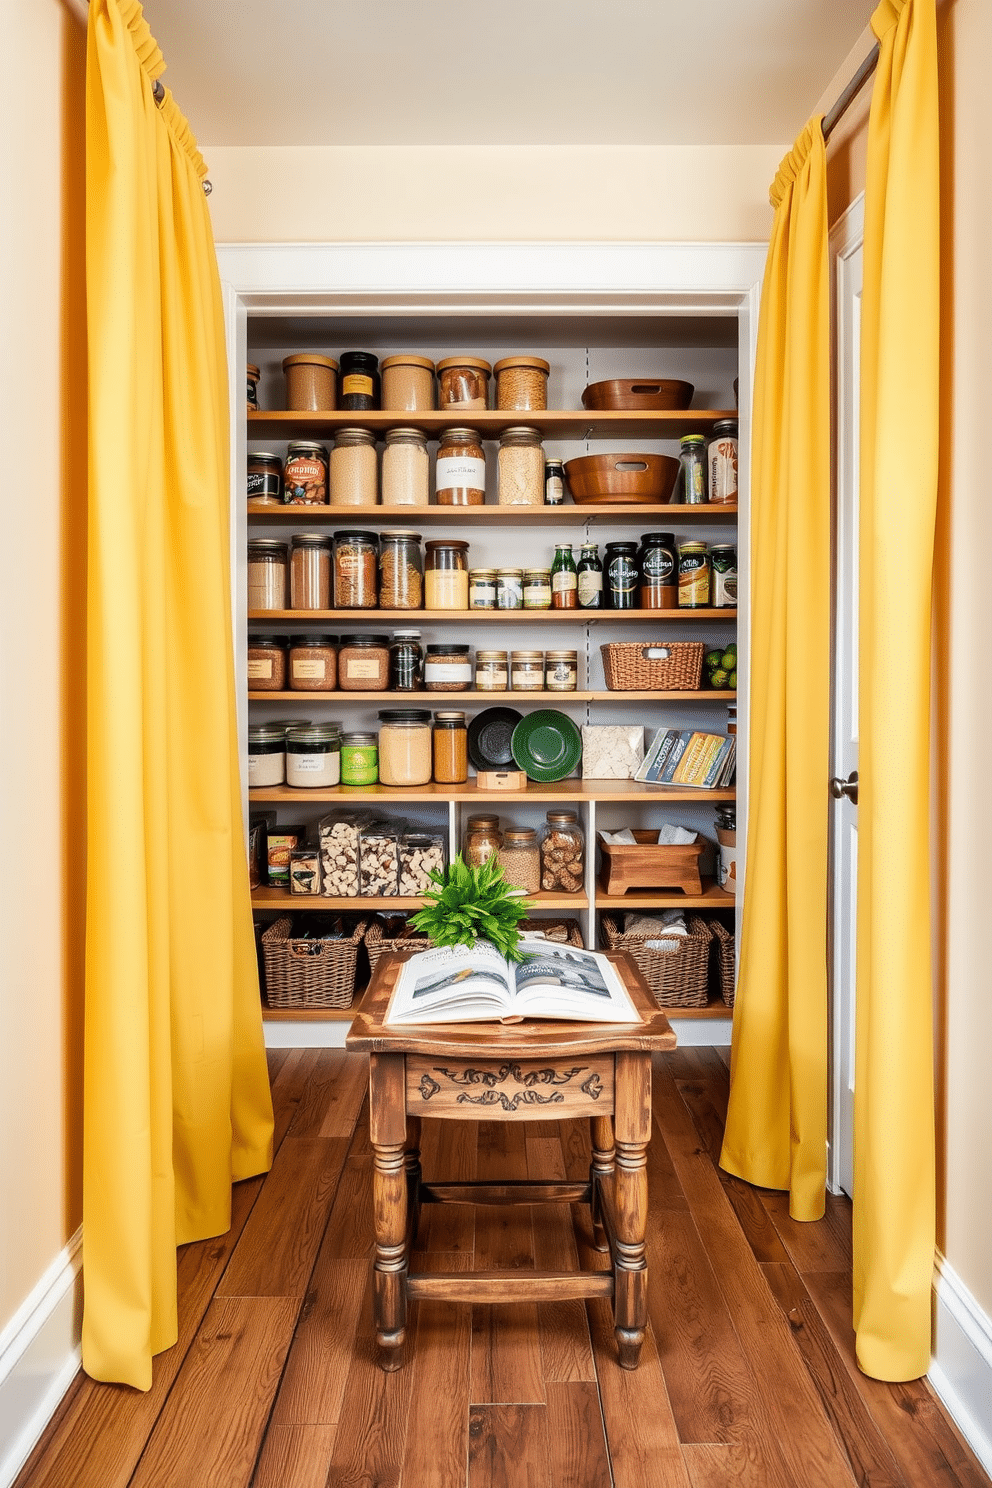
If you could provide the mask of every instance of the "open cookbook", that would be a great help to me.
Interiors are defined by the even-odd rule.
[[[480,941],[473,947],[439,947],[416,953],[401,967],[385,1022],[396,1024],[422,1024],[493,1020],[512,1022],[533,1018],[632,1023],[642,1020],[612,963],[601,954],[538,938],[522,938],[519,945],[523,959],[511,964],[489,943]]]

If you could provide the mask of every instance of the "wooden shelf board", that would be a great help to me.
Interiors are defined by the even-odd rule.
[[[595,701],[631,702],[650,701],[708,703],[735,701],[737,690],[709,691],[674,690],[668,691],[614,691],[606,690],[559,692],[545,690],[524,692],[520,691],[466,689],[457,694],[458,699],[483,702],[518,703],[539,700],[540,705]],[[422,690],[417,692],[377,691],[364,692],[337,689],[330,691],[249,691],[249,702],[284,703],[291,702],[308,704],[326,701],[340,701],[341,705],[364,702],[382,702],[405,706],[440,706],[440,695]],[[444,697],[452,699],[457,695],[448,693]]]
[[[381,911],[414,911],[422,907],[424,901],[420,896],[358,897],[293,895],[287,890],[275,887],[262,887],[251,891],[252,910],[279,913],[304,911],[317,912],[340,912],[371,913]],[[588,898],[584,893],[562,894],[541,891],[528,897],[537,910],[584,910],[588,908]]]
[[[310,624],[346,626],[363,626],[371,624],[476,623],[493,626],[555,623],[578,624],[640,624],[661,625],[671,622],[736,621],[738,610],[726,608],[655,610],[480,610],[428,610],[363,608],[358,609],[302,610],[248,610],[248,621],[270,624],[291,623],[296,626]]]
[[[351,411],[304,412],[280,410],[263,410],[247,413],[247,437],[253,440],[307,438],[332,434],[343,427],[361,426],[381,435],[395,427],[414,427],[433,437],[456,424],[473,427],[486,439],[496,439],[505,429],[525,423],[548,437],[561,439],[616,438],[676,439],[688,433],[711,433],[716,420],[739,417],[738,410],[634,411],[547,410],[541,411],[501,410],[471,411],[449,409],[420,413],[394,410],[361,412]]]
[[[623,522],[647,523],[664,521],[666,526],[699,525],[736,525],[739,509],[737,505],[706,504],[689,506],[654,503],[578,504],[569,502],[559,506],[507,507],[493,503],[474,507],[387,505],[367,507],[321,505],[247,506],[248,522],[267,525],[291,523],[295,524],[349,526],[360,522],[364,526],[380,521],[408,526],[444,524],[463,526],[556,526],[588,522],[599,525]]]
[[[251,804],[294,805],[355,802],[363,800],[390,801],[400,804],[405,801],[428,800],[482,803],[495,802],[564,802],[588,799],[611,802],[647,801],[668,803],[732,801],[736,799],[736,789],[704,790],[651,786],[630,780],[587,780],[573,779],[542,785],[530,781],[525,791],[480,791],[472,778],[465,785],[449,786],[430,783],[421,786],[404,788],[379,785],[356,787],[344,786],[326,790],[281,786],[249,790]]]
[[[596,891],[595,906],[597,910],[617,911],[680,908],[733,909],[736,903],[735,896],[720,888],[715,880],[702,878],[703,892],[697,895],[679,891],[652,891],[638,890],[612,896]]]
[[[732,1018],[733,1014],[733,1009],[718,1001],[709,1003],[705,1007],[697,1008],[667,1007],[663,1009],[670,1022],[685,1019],[705,1019]]]

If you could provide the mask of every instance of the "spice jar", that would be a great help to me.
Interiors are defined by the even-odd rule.
[[[288,684],[291,690],[318,691],[330,691],[335,689],[337,684],[337,636],[311,634],[291,636],[289,644]]]
[[[625,540],[606,543],[603,570],[605,609],[633,609],[637,607],[638,586],[637,543]]]
[[[331,604],[331,539],[322,534],[300,533],[293,536],[290,563],[290,584],[291,606],[294,610],[328,610]]]
[[[541,358],[528,356],[518,356],[501,359],[493,366],[497,387],[497,409],[502,410],[545,410],[547,406],[547,389],[550,364]]]
[[[466,824],[463,846],[463,858],[468,866],[478,867],[485,863],[493,854],[498,852],[502,840],[499,830],[499,818],[495,815],[476,814],[469,817]]]
[[[682,438],[680,444],[680,459],[681,465],[680,478],[683,504],[703,504],[707,501],[706,482],[706,458],[705,441],[703,435],[687,435]]]
[[[536,830],[528,828],[507,828],[503,834],[503,840],[498,852],[498,859],[506,883],[529,894],[537,893],[540,888],[540,858]]]
[[[353,731],[342,733],[340,756],[341,784],[349,786],[365,786],[375,784],[378,780],[378,748],[376,735],[372,732]]]
[[[429,540],[425,545],[425,607],[429,610],[464,610],[468,608],[468,543],[462,540],[450,539]]]
[[[335,438],[330,458],[330,500],[334,505],[373,506],[378,502],[377,461],[374,433],[366,429],[349,427],[339,430]]]
[[[247,364],[246,370],[247,378],[247,412],[259,411],[259,407],[257,391],[261,375],[260,368],[253,364]]]
[[[564,462],[559,457],[547,458],[545,464],[545,478],[544,501],[545,505],[557,506],[564,505],[565,487]]]
[[[334,605],[338,608],[375,608],[377,604],[377,538],[374,532],[356,530],[341,530],[334,533],[334,578],[333,583]]]
[[[358,635],[342,635],[338,655],[338,685],[341,690],[362,691],[382,691],[387,689],[389,670],[389,637],[383,634],[362,634]]]
[[[426,437],[419,429],[401,427],[386,432],[382,466],[382,501],[385,506],[400,505],[423,506],[429,505],[429,458]]]
[[[545,457],[539,429],[523,426],[515,426],[505,430],[501,436],[498,458],[498,503],[502,506],[540,506],[544,504],[544,481]]]
[[[283,637],[270,635],[251,635],[248,640],[247,657],[247,678],[250,691],[281,691],[285,689],[286,679],[286,656],[285,641]]]
[[[548,691],[568,692],[577,690],[578,672],[577,650],[553,650],[545,653],[545,686]]]
[[[247,454],[247,501],[254,507],[281,505],[283,492],[282,461],[276,453],[257,451]]]
[[[309,788],[331,788],[340,784],[340,760],[341,738],[338,724],[334,723],[289,729],[286,735],[286,783],[290,786]]]
[[[433,762],[433,778],[438,784],[462,784],[468,779],[468,761],[466,716],[463,712],[440,711],[435,713],[432,734]]]
[[[679,608],[706,608],[710,606],[711,584],[710,559],[706,544],[698,541],[691,541],[682,544],[679,549],[678,598]]]
[[[286,609],[287,591],[288,552],[286,543],[269,539],[249,540],[247,557],[248,579],[248,611],[281,610]]]
[[[546,825],[542,830],[540,842],[541,876],[541,888],[546,891],[575,893],[582,890],[584,881],[584,835],[578,821],[577,813],[571,810],[548,810],[546,817]]]
[[[480,691],[507,691],[509,686],[508,661],[507,652],[492,650],[478,650],[476,654],[475,677],[475,688]]]
[[[282,784],[285,779],[286,758],[285,753],[286,734],[282,727],[265,725],[248,727],[248,789],[265,788]]]
[[[461,691],[470,687],[473,673],[470,658],[470,647],[466,644],[437,643],[427,646],[424,668],[424,680],[426,691]]]
[[[528,569],[523,571],[523,608],[528,609],[546,609],[551,607],[552,603],[551,570],[546,569]]]
[[[469,576],[469,609],[495,609],[497,604],[496,569],[470,569]]]
[[[544,655],[542,651],[522,650],[510,652],[510,690],[544,690]]]
[[[344,352],[340,360],[340,407],[344,410],[366,411],[378,409],[380,405],[380,382],[378,357],[367,352]]]
[[[334,411],[337,405],[337,384],[338,362],[333,358],[313,353],[300,353],[283,358],[282,365],[286,380],[286,409],[296,411]]]
[[[492,367],[487,361],[467,356],[445,358],[437,364],[439,403],[441,409],[461,409],[484,410],[488,409],[488,385]]]
[[[379,606],[383,608],[420,609],[423,603],[423,566],[420,546],[421,534],[408,530],[390,529],[380,533],[379,574]]]
[[[380,721],[379,738],[379,782],[387,786],[398,787],[418,786],[430,782],[432,767],[431,716],[429,710],[409,709],[381,710],[378,715]]]
[[[400,354],[385,358],[381,364],[382,406],[384,410],[429,411],[435,408],[434,387],[434,361],[415,355]]]
[[[441,433],[435,470],[435,488],[437,504],[450,506],[481,505],[485,503],[486,468],[484,451],[478,433],[473,430],[459,427],[446,430]]]
[[[307,441],[295,441],[288,445],[284,472],[283,499],[285,504],[315,505],[328,504],[328,455],[326,447],[319,442]]]
[[[496,571],[496,596],[497,608],[501,610],[515,610],[523,607],[523,570],[519,568],[501,568]]]
[[[715,504],[735,504],[738,500],[738,424],[735,419],[717,420],[714,425],[712,439],[708,447],[709,501]]]
[[[737,604],[738,585],[737,552],[735,544],[713,544],[711,548],[712,592],[711,601],[714,608],[735,608]]]
[[[638,556],[638,564],[640,571],[639,592],[639,604],[641,609],[672,609],[678,607],[678,585],[677,560],[674,533],[651,532],[643,535]]]
[[[389,647],[389,688],[398,691],[420,691],[423,687],[423,653],[420,641],[421,632],[417,630],[395,631]]]

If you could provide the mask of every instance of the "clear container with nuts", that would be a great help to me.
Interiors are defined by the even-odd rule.
[[[404,830],[405,822],[393,823],[380,819],[364,825],[360,830],[359,843],[359,892],[362,897],[392,897],[397,895],[399,882],[399,842]]]
[[[399,354],[384,359],[381,364],[382,409],[390,411],[429,411],[435,408],[434,383],[435,364],[431,359],[415,355]]]
[[[284,358],[282,364],[286,380],[286,409],[296,411],[334,411],[337,406],[337,388],[338,362],[330,357],[313,353],[299,353]]]
[[[248,581],[248,611],[273,610],[286,609],[288,594],[288,549],[284,542],[268,539],[249,540],[247,555]]]
[[[380,537],[379,572],[379,608],[418,609],[423,606],[423,563],[420,546],[421,534],[408,530],[382,530]]]
[[[498,503],[502,506],[544,506],[544,492],[545,457],[540,431],[529,426],[516,426],[505,430],[501,436],[498,458]]]
[[[378,479],[375,435],[369,430],[355,427],[340,429],[336,435],[330,458],[330,501],[335,505],[372,507],[378,503]]]
[[[543,651],[522,650],[510,652],[510,690],[522,691],[527,690],[543,690],[545,679],[544,656]]]
[[[488,406],[488,388],[492,367],[486,360],[468,356],[457,356],[444,359],[437,364],[438,400],[440,409],[486,410]]]
[[[247,676],[249,691],[283,691],[286,686],[287,662],[285,637],[270,635],[249,635],[247,652]]]
[[[349,812],[340,810],[321,819],[318,824],[318,837],[324,894],[328,896],[357,897],[359,893],[359,846],[361,829],[375,819],[369,812]]]
[[[502,410],[527,410],[542,411],[547,409],[547,390],[550,364],[541,358],[532,356],[516,356],[499,360],[493,368],[497,385],[497,409]]]
[[[404,833],[399,842],[399,876],[398,891],[401,896],[418,896],[435,887],[430,878],[431,872],[442,873],[445,865],[445,837],[441,832],[421,831]]]
[[[333,591],[334,605],[338,608],[375,608],[377,604],[377,558],[378,540],[375,532],[354,530],[341,530],[334,533],[334,564]]]
[[[578,893],[584,888],[584,835],[576,812],[569,810],[549,810],[547,814],[545,826],[542,830],[540,844],[541,874],[541,887],[544,891]]]
[[[334,690],[337,685],[337,636],[302,634],[290,637],[288,663],[288,685],[291,690],[324,692]]]
[[[437,504],[452,506],[485,505],[486,468],[485,455],[480,436],[475,430],[460,427],[446,430],[441,433],[435,470],[435,488]]]
[[[331,591],[332,545],[329,537],[319,533],[299,533],[293,536],[290,561],[290,603],[293,610],[328,610],[331,604]]]
[[[381,784],[392,787],[408,787],[426,784],[432,779],[432,764],[431,717],[429,710],[411,709],[381,710],[378,715],[380,722],[378,746],[379,750],[379,780]]]
[[[541,879],[539,850],[536,830],[528,828],[507,828],[503,834],[502,844],[499,849],[498,858],[506,883],[529,894],[539,892]]]
[[[463,856],[466,863],[473,867],[481,866],[494,854],[498,852],[502,839],[499,829],[499,819],[497,815],[475,814],[467,818],[463,842]]]
[[[426,437],[419,429],[402,427],[386,432],[382,464],[382,504],[388,506],[400,505],[423,506],[429,505],[430,485],[430,464]]]

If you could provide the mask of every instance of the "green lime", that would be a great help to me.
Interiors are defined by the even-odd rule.
[[[710,673],[710,682],[711,686],[717,689],[722,689],[727,687],[728,683],[728,673],[725,669],[719,668]]]
[[[721,664],[722,652],[719,650],[713,650],[705,654],[705,663],[707,667],[711,669]]]
[[[737,646],[736,642],[730,642],[725,648],[725,652],[729,654],[737,655]]]
[[[737,675],[736,668],[729,673],[728,682],[727,686],[731,689],[736,689],[737,685]]]
[[[736,666],[736,650],[731,650],[728,648],[723,654],[720,660],[720,666],[724,669],[728,671],[734,670]]]

